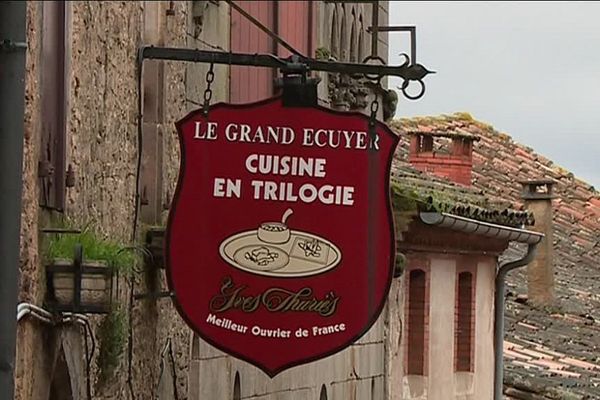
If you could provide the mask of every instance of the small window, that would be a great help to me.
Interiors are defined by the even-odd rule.
[[[241,389],[240,376],[238,371],[236,371],[234,381],[233,396],[233,400],[241,400]]]
[[[473,274],[470,272],[461,272],[458,276],[455,331],[455,365],[456,371],[463,372],[473,372],[473,350],[474,328],[474,317]]]
[[[371,378],[371,400],[376,400],[375,395],[375,377]]]
[[[433,137],[428,135],[418,135],[418,140],[419,148],[418,152],[432,152],[433,150]]]
[[[319,400],[328,400],[327,390],[325,385],[322,385],[321,389],[320,394]]]
[[[407,362],[407,375],[425,375],[426,325],[427,307],[428,303],[426,299],[426,272],[420,269],[416,269],[411,271],[409,275],[408,306],[408,313]]]

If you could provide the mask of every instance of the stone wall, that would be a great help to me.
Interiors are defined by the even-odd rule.
[[[329,357],[284,371],[272,379],[259,369],[247,363],[228,356],[195,336],[192,347],[192,360],[190,366],[190,393],[189,400],[201,400],[207,398],[224,399],[232,399],[236,374],[239,374],[240,399],[263,400],[278,399],[282,400],[307,399],[318,399],[324,384],[329,399],[346,399],[375,400],[384,399],[385,368],[384,363],[384,339],[383,332],[385,312],[380,317],[370,330],[358,341],[347,349]],[[198,385],[191,384],[198,381]]]
[[[73,2],[68,5],[67,76],[68,95],[66,160],[75,170],[75,186],[67,189],[64,215],[51,213],[38,207],[38,193],[37,164],[42,123],[40,109],[41,32],[42,2],[28,2],[27,25],[28,44],[27,63],[25,134],[23,170],[23,197],[20,300],[42,305],[45,287],[42,259],[45,236],[37,232],[65,216],[77,227],[89,225],[124,246],[139,242],[144,227],[140,226],[133,242],[138,144],[138,111],[137,52],[142,40],[145,18],[144,9],[157,6],[161,32],[166,46],[186,47],[191,2],[174,2],[171,14],[169,2]],[[134,300],[132,311],[132,378],[129,386],[127,351],[123,354],[118,372],[110,382],[102,387],[95,386],[95,360],[92,361],[92,393],[96,399],[130,399],[132,391],[136,399],[150,399],[160,392],[162,399],[173,399],[169,351],[162,352],[170,341],[176,367],[176,385],[180,400],[186,396],[190,333],[168,299]],[[73,327],[60,328],[42,324],[30,318],[26,318],[19,323],[17,351],[16,398],[20,400],[48,400],[52,377],[61,354],[66,354],[70,368],[74,399],[85,398],[85,368],[81,368],[85,351],[80,335],[72,335]],[[164,122],[160,124],[164,167],[159,170],[164,186],[165,209],[169,209],[167,192],[173,193],[178,167],[178,146],[173,123],[187,113],[187,98],[199,98],[201,94],[186,86],[186,66],[182,63],[164,63]],[[164,271],[134,273],[133,290],[135,294],[166,290]],[[119,278],[118,302],[129,311],[131,288],[128,279]],[[102,316],[92,316],[91,321],[95,329]],[[162,223],[166,217],[166,210],[162,210]],[[165,370],[161,376],[161,362]]]

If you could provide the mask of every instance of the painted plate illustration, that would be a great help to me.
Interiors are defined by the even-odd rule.
[[[233,266],[247,272],[261,275],[277,277],[295,277],[315,275],[329,270],[338,265],[341,260],[341,253],[338,247],[326,239],[309,233],[298,231],[289,231],[289,239],[283,243],[268,243],[259,238],[259,229],[240,233],[224,240],[220,246],[220,253],[224,260]]]

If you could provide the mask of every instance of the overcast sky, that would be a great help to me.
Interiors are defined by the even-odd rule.
[[[424,97],[416,101],[400,100],[396,116],[434,115],[463,111],[471,113],[475,118],[491,124],[498,130],[511,135],[515,141],[531,147],[600,190],[600,63],[600,2],[424,2],[390,1],[390,25],[417,25],[417,61],[437,73],[426,78],[427,90]],[[409,51],[408,34],[392,33],[390,37],[390,64],[400,63],[399,53]],[[390,87],[395,88],[400,82],[390,79]]]

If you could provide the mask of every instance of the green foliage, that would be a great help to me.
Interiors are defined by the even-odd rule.
[[[121,272],[130,273],[137,260],[135,254],[117,243],[107,239],[103,239],[89,228],[85,228],[81,233],[75,234],[65,234],[67,233],[54,234],[50,236],[47,251],[47,255],[48,259],[60,258],[67,259],[72,259],[74,254],[75,244],[80,243],[83,248],[83,256],[85,260],[103,260],[107,262],[109,266]]]
[[[315,50],[315,58],[318,60],[327,60],[330,58],[331,54],[330,50],[324,47],[320,47]]]
[[[121,357],[125,349],[127,338],[127,325],[126,314],[119,306],[107,314],[100,324],[97,329],[96,335],[99,341],[99,354],[97,359],[98,375],[97,385],[101,387],[114,376],[114,372],[118,369]]]
[[[407,259],[405,254],[398,252],[397,254],[396,252],[395,262],[394,277],[400,277],[404,273],[406,266]]]

